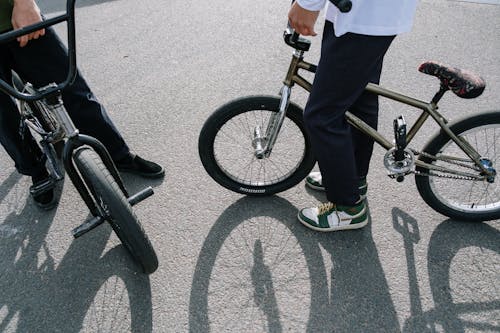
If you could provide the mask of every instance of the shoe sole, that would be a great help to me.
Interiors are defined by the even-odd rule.
[[[306,181],[305,184],[312,189],[320,191],[325,191],[325,187],[321,186],[314,185]]]
[[[299,221],[305,226],[310,229],[321,232],[328,232],[346,230],[352,230],[361,228],[367,225],[368,223],[368,216],[362,221],[360,222],[347,225],[343,226],[334,227],[326,228],[322,228],[316,227],[310,224],[306,221],[302,219],[299,212],[298,216],[297,216]]]
[[[56,207],[58,203],[57,199],[54,198],[52,201],[46,204],[43,204],[33,199],[34,202],[37,207],[43,210],[47,211],[51,210]]]

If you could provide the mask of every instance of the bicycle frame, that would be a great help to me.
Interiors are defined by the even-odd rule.
[[[117,169],[109,153],[103,144],[99,141],[91,136],[80,134],[78,129],[74,125],[64,106],[60,93],[53,93],[51,96],[40,101],[45,110],[40,112],[47,112],[54,116],[57,122],[62,127],[64,146],[62,157],[64,167],[70,179],[87,206],[93,216],[94,217],[72,230],[72,234],[76,238],[93,229],[103,223],[108,217],[100,211],[92,193],[89,187],[85,185],[85,181],[80,174],[73,160],[74,152],[82,146],[87,146],[96,152],[112,176],[130,205],[133,206],[147,198],[153,194],[152,188],[148,187],[131,196],[129,194],[125,187]],[[47,132],[33,123],[28,126],[36,131],[41,136],[46,143],[51,144],[52,132]],[[29,94],[43,94],[45,89],[49,89],[53,84],[39,90],[35,90],[30,84],[26,85]],[[30,122],[30,120],[25,120],[25,122]],[[51,160],[51,164],[56,162]]]
[[[480,161],[481,157],[478,152],[471,147],[463,138],[457,136],[453,133],[448,125],[448,121],[439,113],[437,104],[447,90],[443,85],[430,102],[425,102],[382,87],[373,83],[368,83],[365,89],[370,92],[421,110],[422,112],[410,129],[407,134],[407,144],[411,142],[430,115],[435,120],[440,127],[475,164],[477,168],[481,171],[482,176],[464,172],[459,172],[448,168],[428,164],[418,160],[414,161],[416,165],[430,170],[440,171],[467,177],[471,177],[477,180],[483,180],[487,177],[493,177],[494,173],[483,165]],[[305,70],[312,73],[316,72],[317,66],[303,60],[304,50],[295,49],[284,81],[284,85],[281,90],[281,101],[279,111],[275,118],[282,122],[289,102],[292,88],[295,84],[310,92],[313,85],[298,73],[299,70]],[[366,135],[370,137],[381,146],[387,150],[395,148],[395,145],[376,130],[347,110],[345,116],[350,124]],[[279,123],[275,126],[276,119],[272,119],[268,127],[268,131],[266,136],[269,140],[264,152],[266,156],[270,154],[282,123]],[[447,159],[464,162],[469,160],[446,156]],[[435,159],[442,159],[443,157],[431,156]]]

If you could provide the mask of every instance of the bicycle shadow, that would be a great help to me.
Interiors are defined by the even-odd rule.
[[[406,320],[402,332],[466,332],[472,329],[476,331],[499,331],[500,328],[493,318],[488,315],[500,310],[500,300],[456,302],[453,296],[453,289],[451,285],[451,274],[452,262],[462,249],[471,248],[480,248],[482,252],[486,249],[500,255],[500,231],[484,223],[472,223],[456,221],[449,219],[441,223],[434,231],[430,239],[427,262],[427,266],[432,296],[435,305],[434,309],[424,312],[420,300],[420,293],[415,265],[415,257],[413,247],[420,239],[417,221],[400,209],[394,208],[392,213],[395,229],[403,235],[408,266],[409,286],[410,284],[411,317]],[[467,272],[460,272],[457,283],[466,282],[467,279],[473,279],[470,283],[474,286],[476,294],[486,287],[478,284],[488,273],[480,270],[472,277],[462,275]],[[467,320],[468,313],[477,315],[482,313],[487,322],[482,323],[475,320]],[[494,270],[494,262],[490,266]],[[472,256],[468,251],[467,256]],[[494,286],[498,281],[493,281]]]
[[[1,204],[8,209],[7,215],[0,225],[0,264],[2,268],[0,275],[0,332],[80,332],[83,327],[96,326],[107,331],[117,331],[148,332],[152,331],[152,310],[149,278],[135,273],[136,268],[121,246],[114,247],[109,251],[104,251],[111,234],[111,228],[107,226],[92,231],[91,236],[73,241],[62,259],[57,263],[50,249],[58,246],[47,243],[46,239],[58,209],[46,212],[33,207],[25,186],[15,184],[20,178],[15,171],[0,186]],[[69,229],[67,237],[71,237]],[[130,304],[130,309],[124,303]]]
[[[246,331],[242,326],[249,325],[253,331],[257,326],[268,332],[298,331],[319,332],[346,331],[365,331],[379,328],[383,331],[399,331],[395,310],[389,294],[388,287],[369,228],[342,234],[325,234],[309,231],[296,220],[297,208],[283,198],[274,196],[267,198],[242,198],[226,209],[216,221],[205,240],[195,267],[189,305],[189,332],[229,330],[234,331]],[[321,248],[332,258],[332,268],[329,278]],[[268,260],[275,247],[279,255],[273,260]],[[220,303],[226,299],[230,302],[223,307]],[[233,315],[231,308],[238,308]],[[301,265],[302,256],[306,262]],[[216,325],[220,330],[210,328]],[[281,236],[286,232],[289,236]]]

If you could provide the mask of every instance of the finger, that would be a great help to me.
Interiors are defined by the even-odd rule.
[[[298,27],[297,30],[301,35],[306,36],[311,36],[314,32],[309,26],[305,25],[302,25]]]
[[[28,40],[29,40],[27,35],[25,35],[18,38],[19,44],[20,47],[24,47],[28,42]]]
[[[44,36],[45,32],[45,29],[40,29],[42,30],[39,30],[34,33],[34,37],[32,38],[37,39],[40,37]]]

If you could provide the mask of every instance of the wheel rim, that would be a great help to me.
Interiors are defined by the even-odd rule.
[[[429,181],[432,191],[441,202],[450,208],[467,213],[486,213],[500,209],[500,179],[497,174],[493,183],[489,183],[485,181],[477,181],[458,179],[443,178],[436,176],[430,176]],[[466,139],[469,144],[484,158],[489,159],[492,163],[494,168],[499,172],[500,152],[500,145],[498,149],[497,148],[500,138],[500,124],[493,124],[474,128],[464,132],[460,136]],[[465,154],[454,142],[450,140],[443,147],[436,156],[444,155],[464,158],[468,158]],[[470,173],[474,171],[469,168],[453,165],[452,169]],[[439,166],[450,167],[449,163],[437,160],[433,163]]]
[[[254,153],[253,143],[255,126],[259,126],[264,134],[270,117],[275,112],[267,110],[251,110],[240,114],[228,120],[219,130],[214,141],[214,155],[216,162],[225,175],[234,181],[249,186],[266,186],[275,184],[287,178],[297,170],[304,158],[306,150],[306,143],[303,134],[298,126],[290,118],[285,117],[277,140],[269,157],[258,159]]]

